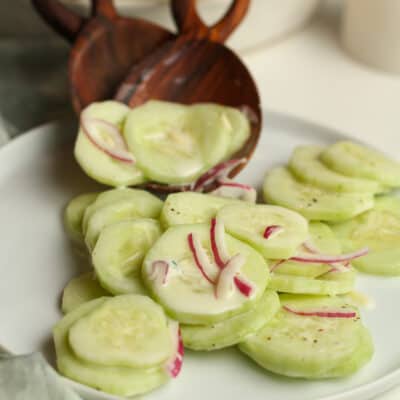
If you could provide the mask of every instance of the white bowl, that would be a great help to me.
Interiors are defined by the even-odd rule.
[[[243,22],[232,35],[228,42],[231,47],[240,52],[246,52],[269,44],[304,26],[313,14],[320,0],[252,0],[248,14]],[[115,3],[121,14],[129,16],[135,16],[155,22],[172,30],[176,28],[171,16],[168,0],[115,0]],[[198,6],[201,14],[208,23],[216,20],[229,8],[230,0],[198,0]],[[87,12],[89,0],[62,0],[64,4]]]
[[[342,42],[346,50],[357,60],[368,65],[390,73],[400,74],[400,4],[399,0],[364,0],[361,2],[357,0],[346,0],[343,16],[341,34]]]

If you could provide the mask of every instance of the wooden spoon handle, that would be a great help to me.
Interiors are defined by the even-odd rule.
[[[222,18],[210,27],[204,24],[196,9],[196,0],[171,0],[171,6],[173,15],[180,34],[190,34],[197,38],[204,38],[206,37],[215,42],[224,42],[228,37],[240,23],[246,14],[251,0],[233,0],[228,10]]]
[[[205,25],[200,17],[197,12],[196,7],[196,0],[171,0],[171,8],[174,19],[178,29],[178,34],[187,34],[189,33],[196,37],[204,37],[208,36],[209,32],[209,28]]]
[[[231,4],[225,15],[210,28],[212,40],[220,42],[224,42],[242,21],[246,15],[250,4],[250,0],[234,0]]]
[[[92,0],[92,15],[95,16],[100,15],[110,19],[117,17],[117,12],[114,6],[113,1],[114,0]]]
[[[74,41],[86,20],[63,5],[57,0],[31,0],[34,7],[46,22],[57,32],[71,42]]]

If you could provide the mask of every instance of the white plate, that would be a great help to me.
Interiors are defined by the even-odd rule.
[[[72,142],[75,131],[73,124],[50,124],[36,129],[5,146],[0,152],[0,343],[13,352],[19,354],[38,350],[43,352],[52,364],[54,357],[51,339],[51,327],[61,316],[59,305],[61,291],[69,279],[78,273],[79,268],[73,257],[66,237],[62,229],[61,214],[64,205],[71,196],[96,187],[83,174],[72,159]],[[145,397],[154,400],[199,400],[242,399],[261,400],[366,400],[400,382],[400,349],[399,342],[400,322],[396,315],[396,308],[400,301],[400,279],[359,276],[358,288],[374,298],[377,305],[376,309],[364,313],[365,322],[372,332],[376,348],[375,355],[371,363],[357,374],[348,379],[315,381],[296,380],[279,377],[264,371],[234,349],[209,353],[187,353],[182,374],[177,380]],[[311,143],[328,144],[344,137],[323,127],[268,112],[265,116],[266,128],[254,157],[239,179],[260,188],[266,168],[286,162],[295,145]],[[90,399],[111,399],[113,396],[103,395],[76,383],[71,383],[81,394]]]

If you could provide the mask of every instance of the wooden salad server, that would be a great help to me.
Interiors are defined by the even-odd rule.
[[[248,115],[251,125],[251,134],[244,146],[232,158],[245,158],[245,162],[241,164],[230,173],[230,177],[236,175],[245,165],[250,158],[257,144],[260,135],[262,119],[258,92],[254,81],[246,67],[235,53],[222,44],[245,16],[250,0],[234,0],[226,14],[215,24],[210,27],[206,26],[197,13],[195,0],[172,0],[171,5],[174,18],[178,28],[178,35],[165,43],[140,62],[134,65],[129,75],[121,85],[115,97],[118,100],[135,107],[151,99],[163,100],[189,104],[200,102],[213,102],[241,109]],[[150,184],[149,188],[165,192],[176,191],[177,187],[170,187],[166,185]]]
[[[111,0],[92,0],[92,14],[90,18],[84,18],[65,7],[57,0],[32,0],[33,4],[49,25],[73,44],[69,64],[69,74],[73,106],[78,113],[89,104],[93,102],[113,98],[135,107],[150,99],[158,99],[179,102],[186,104],[201,102],[213,102],[242,109],[248,115],[251,125],[251,134],[244,146],[232,158],[242,158],[246,160],[232,171],[229,176],[233,177],[243,168],[250,158],[258,142],[262,120],[258,92],[250,73],[235,53],[222,44],[243,19],[249,6],[250,0],[234,0],[227,12],[218,22],[209,27],[202,21],[197,12],[195,0],[171,0],[172,11],[178,30],[177,35],[146,21],[118,16]],[[146,187],[165,192],[176,191],[177,187],[150,183]]]

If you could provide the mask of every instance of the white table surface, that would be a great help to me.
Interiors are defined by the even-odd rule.
[[[245,61],[252,72],[258,84],[263,104],[266,108],[291,114],[332,127],[384,149],[390,146],[400,146],[400,75],[390,75],[367,67],[355,61],[342,49],[339,38],[340,15],[338,6],[340,2],[323,0],[319,11],[307,28],[272,47],[245,55]]]

